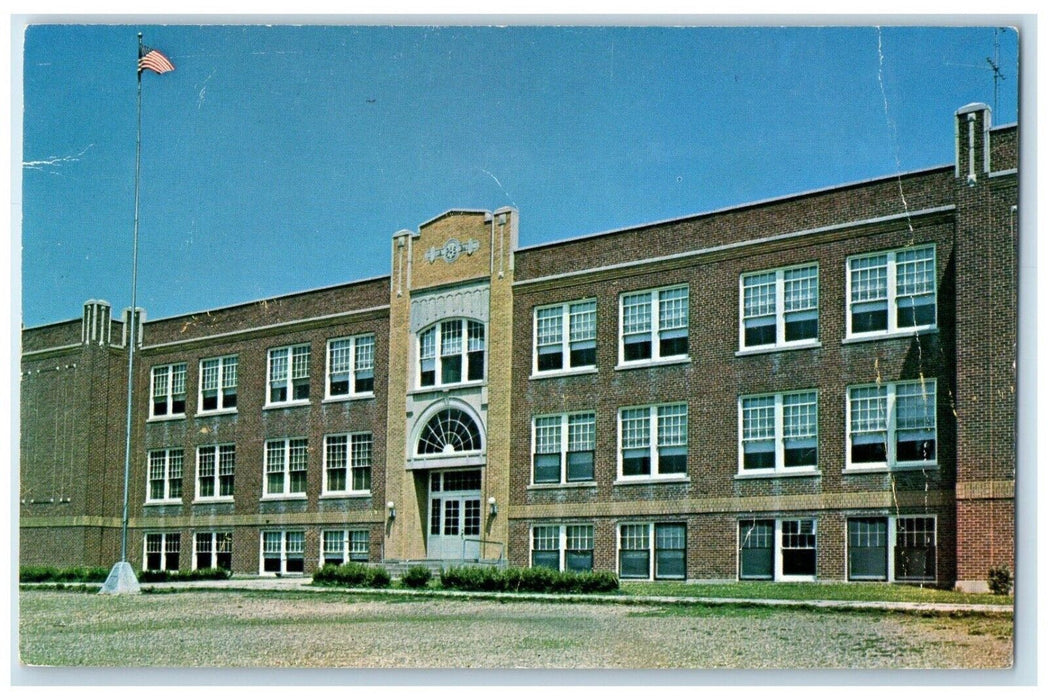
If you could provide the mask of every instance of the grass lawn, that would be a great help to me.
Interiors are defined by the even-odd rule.
[[[880,601],[934,603],[985,604],[1013,604],[1013,596],[964,593],[956,591],[906,585],[879,583],[792,583],[770,582],[704,583],[663,582],[621,582],[621,593],[636,595],[799,600]]]

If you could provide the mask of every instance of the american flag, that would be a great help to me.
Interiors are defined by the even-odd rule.
[[[138,72],[148,69],[158,74],[162,74],[174,70],[174,67],[170,60],[159,51],[145,46],[140,47],[140,56],[138,62]]]

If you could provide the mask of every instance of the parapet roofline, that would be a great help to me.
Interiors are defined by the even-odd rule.
[[[840,190],[844,190],[883,181],[953,169],[955,164],[936,166],[871,178],[758,200],[687,215],[638,224],[587,234],[579,235],[548,242],[538,243],[518,248],[517,253],[581,241],[609,235],[641,230],[658,226],[677,223],[763,206]]]
[[[488,210],[484,209],[449,209],[428,220],[418,225],[419,230],[445,217],[456,214],[484,214],[486,222],[492,217],[492,213]],[[413,232],[415,236],[418,233]]]

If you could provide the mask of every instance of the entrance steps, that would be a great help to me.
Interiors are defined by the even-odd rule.
[[[381,566],[387,570],[393,579],[400,579],[406,571],[414,566],[423,566],[429,569],[435,578],[440,576],[441,569],[456,567],[474,566],[479,567],[504,568],[508,565],[505,559],[432,559],[398,560],[387,559],[381,562]]]

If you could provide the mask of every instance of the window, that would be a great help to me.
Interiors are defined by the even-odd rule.
[[[194,569],[222,568],[228,571],[232,571],[232,532],[199,532],[195,534],[194,543],[195,552],[194,557]]]
[[[309,401],[309,376],[310,348],[308,344],[270,349],[268,365],[268,404],[276,404]]]
[[[356,433],[354,434],[332,435],[325,436],[324,475],[324,493],[365,493],[371,491],[372,433]]]
[[[936,270],[935,247],[930,245],[849,258],[847,264],[848,290],[847,337],[864,337],[914,332],[936,327]]]
[[[369,558],[369,546],[370,536],[368,530],[323,530],[322,539],[321,565],[339,565],[349,562],[367,562]]]
[[[237,407],[237,378],[238,360],[237,355],[200,360],[200,412],[231,410]]]
[[[264,497],[279,497],[283,496],[304,497],[306,492],[308,453],[308,440],[304,438],[270,440],[266,442],[265,464]]]
[[[814,343],[818,338],[818,268],[817,263],[803,266],[745,274],[741,276],[741,305],[740,349],[763,348]]]
[[[657,290],[629,293],[620,295],[620,326],[621,336],[620,363],[646,362],[656,360],[686,357],[688,352],[688,287],[681,286]]]
[[[535,369],[536,373],[591,367],[596,366],[596,300],[589,300],[574,303],[545,307],[535,309]]]
[[[848,388],[848,468],[881,468],[934,466],[936,459],[936,379],[919,380]]]
[[[619,409],[620,479],[687,474],[687,406],[683,404]]]
[[[483,324],[474,320],[452,319],[439,322],[419,334],[419,385],[423,387],[455,384],[467,381],[482,381],[485,376],[485,329]]]
[[[213,445],[197,447],[197,499],[227,499],[231,500],[234,494],[234,478],[236,455],[235,445]]]
[[[739,578],[745,580],[814,580],[816,575],[816,522],[812,519],[756,519],[739,521]]]
[[[805,391],[770,395],[741,397],[739,402],[740,420],[740,474],[757,474],[816,469],[818,464],[818,429],[817,392]]]
[[[533,422],[533,483],[538,484],[589,481],[594,479],[595,421],[594,412],[538,417]]]
[[[153,367],[151,372],[152,398],[150,405],[150,418],[184,416],[186,403],[186,363],[173,364]]]
[[[179,571],[180,533],[150,533],[145,536],[144,549],[145,547],[144,568],[149,571]]]
[[[304,573],[304,531],[262,531],[261,536],[262,559],[261,574],[277,574]]]
[[[184,456],[182,449],[170,448],[169,449],[149,450],[148,455],[148,485],[147,502],[180,502],[182,497],[182,484]]]
[[[371,394],[374,388],[374,366],[375,336],[371,334],[331,340],[328,343],[328,361],[327,398],[333,398]]]
[[[647,524],[620,524],[619,529],[619,574],[621,578],[651,579],[653,570],[655,579],[686,579],[686,527],[683,523]],[[653,541],[655,546],[653,551],[650,545]]]
[[[593,571],[593,525],[537,525],[532,528],[532,567],[542,567],[560,571]]]
[[[432,416],[423,427],[420,433],[416,448],[417,454],[436,456],[480,451],[482,447],[480,429],[471,416],[461,409],[451,408],[440,411]]]
[[[936,520],[934,516],[896,516],[892,517],[864,517],[848,519],[848,580],[911,581],[936,581]]]

